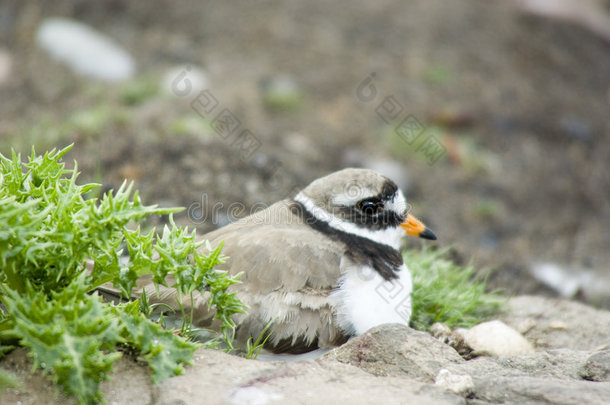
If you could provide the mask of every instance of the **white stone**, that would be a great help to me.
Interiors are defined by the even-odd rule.
[[[503,356],[530,353],[535,351],[533,346],[518,332],[501,321],[496,320],[479,324],[469,330],[461,330],[466,344],[476,352],[480,352],[487,353],[494,356]]]
[[[62,18],[50,18],[43,21],[37,32],[37,44],[55,59],[64,63],[77,73],[81,75],[109,82],[123,81],[131,77],[135,71],[135,62],[129,53],[105,35],[82,23]]]
[[[269,392],[254,386],[249,386],[247,387],[242,387],[238,388],[231,393],[229,399],[229,403],[236,405],[265,405],[272,401],[274,402],[283,399],[282,395],[273,392]]]
[[[475,386],[473,380],[471,376],[467,374],[457,374],[453,373],[447,369],[443,368],[444,369],[440,369],[435,379],[435,385],[436,385],[442,388],[447,389],[457,394],[466,396],[473,392]]]
[[[188,96],[189,100],[194,97],[198,96],[200,92],[208,88],[209,88],[209,80],[206,72],[202,69],[189,64],[179,65],[172,68],[165,73],[162,80],[162,89],[168,94],[178,97],[183,97]]]
[[[569,298],[574,297],[582,287],[590,282],[591,277],[591,273],[585,270],[547,262],[531,264],[531,272],[534,277],[541,282],[559,293],[562,297]]]

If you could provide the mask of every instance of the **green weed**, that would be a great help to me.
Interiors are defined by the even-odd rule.
[[[68,393],[75,395],[81,404],[104,401],[98,385],[106,379],[113,364],[121,355],[117,348],[127,346],[151,367],[153,381],[157,382],[182,372],[183,365],[190,363],[194,351],[198,345],[150,320],[139,308],[147,309],[148,303],[136,301],[116,305],[103,301],[94,290],[108,281],[129,298],[138,278],[148,274],[157,283],[176,289],[178,297],[191,296],[196,291],[211,291],[209,303],[222,323],[223,334],[230,349],[235,325],[231,318],[233,314],[244,311],[244,305],[227,289],[238,280],[214,268],[222,259],[219,246],[206,256],[196,251],[202,244],[196,241],[195,233],[177,227],[171,218],[171,214],[181,209],[143,205],[137,193],[125,182],[115,193],[110,192],[97,199],[86,199],[84,195],[98,188],[97,184],[77,185],[78,169],[66,170],[61,160],[71,147],[59,151],[53,150],[38,157],[33,150],[28,162],[24,163],[14,151],[10,159],[0,155],[0,300],[5,309],[0,316],[0,353],[10,350],[10,346],[18,344],[28,349],[36,367],[43,370]],[[140,227],[131,230],[129,224],[137,224],[151,214],[170,214],[170,221],[161,234],[141,232]],[[189,331],[192,318],[183,312],[182,332]],[[126,264],[119,260],[126,249],[129,259]],[[165,278],[171,274],[176,282],[169,286]],[[93,268],[88,272],[86,262],[94,262]]]
[[[413,291],[412,295],[413,311],[410,325],[415,329],[427,331],[433,323],[440,322],[452,328],[457,327],[471,327],[488,318],[499,311],[504,300],[498,294],[486,292],[486,281],[476,276],[473,266],[461,266],[445,258],[446,250],[436,251],[425,247],[422,251],[408,250],[404,252],[404,259],[412,273],[413,281]]]

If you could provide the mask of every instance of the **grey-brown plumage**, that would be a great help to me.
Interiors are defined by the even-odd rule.
[[[346,169],[314,181],[299,194],[300,199],[286,199],[236,222],[202,236],[214,248],[224,240],[222,254],[229,257],[226,263],[219,267],[232,274],[243,273],[239,284],[230,287],[248,307],[247,314],[236,315],[236,341],[243,344],[249,337],[258,337],[268,322],[272,320],[267,348],[277,352],[299,353],[322,347],[330,347],[343,343],[355,331],[338,318],[340,295],[334,294],[339,288],[343,276],[355,266],[370,266],[381,274],[385,265],[386,272],[399,271],[403,263],[396,246],[390,246],[384,241],[375,241],[357,234],[360,229],[392,234],[406,221],[406,208],[395,204],[395,199],[405,199],[392,181],[377,173],[362,169]],[[174,290],[162,287],[157,288],[148,280],[141,280],[136,293],[137,297],[145,289],[150,300],[176,306]],[[195,296],[195,326],[215,329],[219,327],[208,308],[205,294]],[[380,200],[383,207],[373,212],[360,202]],[[328,214],[350,226],[346,228],[329,223]],[[186,298],[183,303],[188,311],[191,303]],[[390,274],[385,279],[392,279]]]
[[[270,332],[269,347],[279,352],[299,352],[311,350],[312,346],[327,347],[342,343],[347,338],[333,323],[333,307],[328,300],[329,293],[337,287],[340,276],[340,259],[343,253],[343,247],[334,243],[328,243],[291,211],[291,202],[284,200],[246,218],[202,236],[214,247],[224,240],[222,254],[229,257],[222,267],[232,275],[243,272],[239,283],[231,287],[242,301],[248,305],[248,315],[235,315],[237,325],[236,340],[243,343],[249,336],[258,337],[267,323],[274,319]],[[213,314],[208,309],[205,297],[197,296],[195,302],[195,326],[208,327],[220,327],[212,322]],[[151,302],[164,302],[172,306],[176,305],[174,290],[161,287],[159,296],[151,283],[145,286]],[[189,310],[191,302],[185,298],[184,304]]]

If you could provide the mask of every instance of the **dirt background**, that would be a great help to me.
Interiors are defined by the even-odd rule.
[[[321,175],[350,165],[385,169],[403,187],[415,214],[439,235],[438,246],[454,246],[456,260],[473,263],[489,276],[491,287],[514,293],[554,294],[530,276],[531,263],[548,260],[576,272],[589,272],[600,280],[609,279],[610,247],[610,42],[580,24],[522,13],[512,1],[463,0],[447,2],[441,0],[336,2],[316,1],[255,2],[85,1],[8,1],[0,3],[0,47],[10,60],[9,73],[0,84],[0,153],[7,155],[12,147],[27,153],[33,143],[38,151],[75,142],[67,160],[78,160],[82,181],[99,181],[106,189],[117,188],[124,178],[134,180],[146,203],[188,207],[176,217],[180,224],[194,226],[204,232],[286,196]],[[80,77],[36,46],[36,32],[42,21],[51,16],[67,17],[92,26],[126,48],[137,60],[137,74],[127,83],[109,84]],[[230,136],[218,136],[212,125],[213,115],[202,117],[190,106],[197,92],[180,97],[162,90],[169,71],[184,64],[205,71],[209,93],[225,108],[241,121],[240,130]],[[408,143],[394,129],[408,116],[422,127],[422,139],[437,140],[443,152],[438,161],[429,157],[418,142]],[[249,129],[261,146],[248,157],[234,140],[241,129]],[[389,96],[403,108],[387,123],[377,114]],[[581,298],[603,305],[603,296],[581,294]],[[376,94],[371,100],[363,96],[364,85]],[[596,2],[610,14],[610,1]],[[610,291],[610,284],[599,283],[600,289]]]

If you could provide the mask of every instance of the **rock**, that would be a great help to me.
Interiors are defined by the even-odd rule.
[[[520,333],[524,335],[536,326],[536,322],[534,319],[530,318],[526,318],[518,324],[515,329]]]
[[[439,372],[435,380],[435,385],[449,390],[459,395],[465,396],[469,396],[473,391],[474,387],[474,383],[471,376],[467,374],[459,374],[453,373],[447,369],[442,368]]]
[[[585,284],[588,284],[591,273],[581,269],[564,266],[558,264],[546,262],[540,263],[532,263],[530,271],[534,278],[555,291],[565,298],[571,298],[575,296]]]
[[[472,349],[465,341],[464,338],[463,333],[461,333],[459,328],[453,331],[447,326],[438,322],[433,324],[430,328],[430,332],[435,338],[448,345],[455,349],[461,356],[467,359],[471,357]]]
[[[495,359],[493,360],[505,370],[511,370],[511,374],[514,372],[526,376],[552,378],[570,379],[579,380],[580,378],[579,371],[589,355],[589,352],[563,349],[559,349],[518,355],[507,356]],[[505,375],[501,371],[497,375]]]
[[[210,404],[323,404],[334,405],[338,403],[363,404],[378,403],[382,397],[384,404],[427,403],[454,405],[462,405],[466,403],[464,399],[439,387],[399,377],[377,377],[350,365],[331,361],[263,362],[230,355],[223,352],[202,348],[195,353],[194,365],[186,368],[184,375],[174,377],[152,386],[147,368],[127,357],[119,359],[109,381],[102,384],[102,392],[110,404],[154,404],[158,405],[203,403]],[[8,388],[0,394],[0,403],[19,403],[23,405],[48,404],[63,405],[75,403],[74,399],[61,394],[55,397],[51,381],[39,372],[31,372],[31,361],[22,348],[3,359],[2,367],[11,369],[20,379],[22,386],[18,388]]]
[[[482,357],[459,364],[449,364],[446,369],[449,376],[460,376],[465,383],[469,375],[474,383],[470,394],[466,391],[453,391],[468,397],[470,403],[482,404],[493,403],[511,404],[532,403],[558,403],[562,404],[603,403],[603,399],[610,389],[610,384],[606,383],[587,384],[581,380],[580,373],[590,353],[564,349],[501,357]],[[452,389],[448,382],[444,384],[447,389]],[[456,383],[455,388],[461,387]]]
[[[468,330],[462,329],[461,333],[467,346],[471,347],[474,352],[481,353],[486,353],[495,356],[503,356],[517,354],[530,353],[534,351],[533,347],[519,332],[500,321],[495,320],[482,323]]]
[[[100,388],[110,404],[155,404],[162,405],[200,403],[202,399],[211,404],[307,404],[311,403],[330,404],[342,403],[359,404],[379,403],[390,404],[414,403],[455,404],[605,404],[610,396],[610,351],[607,347],[597,350],[554,349],[495,357],[479,357],[466,362],[450,347],[427,333],[414,330],[400,324],[389,324],[377,327],[316,359],[317,353],[281,358],[288,361],[276,361],[282,356],[268,356],[265,361],[249,360],[217,351],[201,348],[195,354],[192,366],[186,367],[184,375],[168,379],[155,386],[151,384],[149,370],[127,355],[117,361],[109,379]],[[593,327],[604,328],[608,312],[595,310],[577,303],[532,297],[518,297],[510,300],[505,317],[513,323],[525,325],[526,333],[537,335],[540,322],[545,325],[542,330],[560,341],[568,341],[566,336],[580,337],[581,331],[575,328],[577,315],[582,313],[584,333],[591,333]],[[21,380],[21,387],[5,389],[0,395],[0,403],[21,403],[25,405],[43,403],[64,405],[76,402],[62,394],[55,396],[51,380],[38,371],[31,372],[32,363],[24,349],[17,349],[0,361],[0,366]],[[449,338],[456,332],[437,324],[433,329],[439,338]],[[582,339],[586,346],[607,337],[609,328],[597,331],[592,340]],[[538,322],[524,322],[536,315],[540,313]]]
[[[538,348],[568,348],[578,350],[595,350],[604,345],[610,343],[610,311],[596,309],[580,303],[572,301],[532,296],[521,296],[510,298],[506,310],[499,318],[508,325],[515,328],[525,324],[532,327],[523,335]],[[556,328],[560,323],[563,328]]]
[[[131,77],[135,71],[135,62],[130,54],[108,37],[88,26],[78,22],[61,18],[49,18],[44,20],[38,30],[36,39],[39,46],[57,60],[66,64],[74,71],[79,74],[101,80],[111,82],[123,81]]]
[[[373,328],[364,334],[354,338],[342,346],[331,351],[321,358],[330,361],[335,361],[353,365],[371,374],[381,376],[406,376],[421,381],[433,382],[440,369],[450,363],[460,363],[465,362],[454,349],[436,339],[427,333],[414,330],[404,325],[396,324],[388,324]]]
[[[430,328],[430,332],[435,338],[440,339],[444,339],[448,338],[451,334],[452,332],[450,328],[444,324],[443,323],[435,322]]]
[[[585,379],[593,381],[610,381],[610,348],[602,351],[595,353],[588,358],[580,371],[580,376]]]
[[[307,404],[311,403],[330,404],[342,403],[359,404],[379,403],[382,397],[384,404],[421,403],[448,404],[471,404],[548,404],[601,404],[610,396],[610,383],[583,381],[580,375],[595,376],[590,365],[607,364],[607,352],[590,353],[564,349],[501,357],[482,357],[466,362],[449,347],[426,333],[412,330],[403,325],[393,324],[378,327],[313,361],[299,357],[295,362],[261,361],[249,360],[217,351],[201,348],[195,354],[194,365],[186,368],[184,375],[170,378],[152,387],[147,369],[126,355],[117,362],[110,380],[102,384],[102,390],[110,404],[181,404],[200,403],[203,397],[209,404]],[[0,403],[20,403],[25,404],[48,403],[64,405],[75,401],[62,395],[53,397],[53,384],[39,372],[31,372],[31,362],[22,348],[6,356],[1,365],[22,380],[22,387],[6,389],[0,396]]]
[[[489,376],[481,379],[475,379],[474,397],[482,403],[488,403],[510,405],[537,404],[570,405],[579,405],[583,404],[594,405],[606,405],[610,396],[610,384],[568,380],[530,377],[507,377]]]
[[[248,360],[216,351],[201,349],[196,354],[197,358],[194,366],[189,368],[187,374],[169,379],[155,387],[153,404],[188,404],[201,403],[203,397],[206,404],[334,404],[339,403],[362,404],[377,403],[382,397],[385,404],[419,403],[464,404],[463,398],[446,392],[441,389],[418,382],[395,377],[376,377],[349,365],[336,362],[305,361],[290,363],[271,363]]]
[[[232,392],[229,397],[229,404],[241,405],[245,404],[262,405],[269,403],[271,401],[275,402],[284,399],[283,395],[273,392],[267,392],[259,388],[252,386],[238,388]]]
[[[534,278],[555,291],[564,298],[572,298],[579,294],[586,302],[598,307],[610,307],[610,277],[604,269],[593,270],[572,266],[559,265],[555,263],[544,262],[531,264],[530,271]]]
[[[446,368],[452,373],[459,375],[469,375],[474,378],[486,378],[490,376],[505,377],[531,377],[581,380],[579,373],[591,353],[564,349],[501,357],[481,357],[459,364],[448,364]]]

